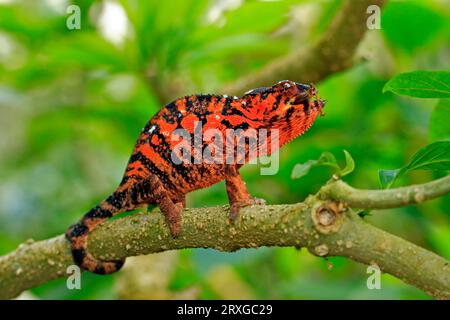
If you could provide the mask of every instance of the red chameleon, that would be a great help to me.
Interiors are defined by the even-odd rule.
[[[212,128],[217,129],[225,135],[227,129],[241,129],[241,133],[253,129],[278,130],[278,148],[308,130],[322,110],[325,102],[317,97],[317,92],[314,86],[284,80],[270,87],[257,88],[246,92],[241,98],[215,95],[191,95],[176,100],[168,104],[152,117],[140,134],[125,171],[124,177],[116,190],[105,200],[85,214],[79,222],[71,226],[66,233],[66,237],[71,243],[72,253],[75,263],[85,270],[99,274],[109,274],[119,270],[125,261],[103,261],[95,259],[87,250],[87,241],[89,233],[99,224],[116,214],[151,204],[157,204],[163,214],[173,236],[177,236],[181,228],[181,214],[184,207],[186,194],[197,189],[205,188],[225,179],[230,208],[230,219],[235,220],[241,207],[261,203],[261,200],[251,197],[239,172],[242,162],[211,163],[187,161],[174,163],[173,152],[179,141],[173,138],[175,130],[182,129],[193,136],[200,122],[202,132]],[[246,144],[244,162],[249,162],[250,146]],[[202,142],[202,150],[215,141]],[[274,152],[276,148],[268,148],[267,154]],[[272,138],[267,135],[267,142]]]

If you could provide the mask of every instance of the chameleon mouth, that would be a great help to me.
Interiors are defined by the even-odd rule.
[[[323,109],[326,103],[326,100],[321,99],[316,96],[318,95],[316,95],[312,97],[300,95],[296,97],[292,103],[294,105],[303,105],[304,108],[308,106],[318,109],[321,116],[325,116],[324,115]]]
[[[316,98],[314,101],[314,106],[318,109],[321,116],[322,116],[326,115],[324,114],[323,109],[327,101],[325,100],[321,100],[323,99]]]
[[[318,97],[318,92],[316,88],[312,85],[310,86],[309,97],[313,99],[312,101],[312,105],[316,108],[317,108],[321,116],[324,116],[323,107],[325,106],[326,100],[323,100]]]
[[[308,94],[302,95],[304,94],[296,96],[292,104],[297,105],[304,104],[306,103],[307,105],[309,97]]]

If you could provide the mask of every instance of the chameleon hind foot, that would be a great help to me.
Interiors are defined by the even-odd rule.
[[[184,202],[180,202],[174,203],[168,196],[164,196],[161,200],[159,204],[160,209],[163,214],[165,218],[166,223],[170,230],[171,235],[175,238],[178,236],[181,230],[181,215],[184,208]]]

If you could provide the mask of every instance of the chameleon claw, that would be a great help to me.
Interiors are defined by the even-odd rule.
[[[181,229],[181,224],[179,221],[174,223],[169,223],[169,226],[170,232],[173,238],[177,238],[179,236]]]
[[[261,198],[253,198],[252,201],[253,202],[252,205],[264,205],[266,204],[266,200]]]

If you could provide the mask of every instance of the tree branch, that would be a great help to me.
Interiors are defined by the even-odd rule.
[[[353,57],[356,50],[367,29],[366,21],[368,17],[366,10],[371,5],[383,6],[386,0],[345,0],[329,27],[318,41],[310,47],[303,48],[297,51],[275,60],[260,70],[227,85],[223,89],[224,93],[239,95],[251,88],[270,85],[280,80],[287,79],[305,83],[317,82],[329,75],[349,68],[352,64]]]
[[[374,203],[372,194],[381,194],[388,199],[411,188],[425,188],[423,201],[441,195],[444,191],[435,192],[430,189],[447,190],[443,185],[448,185],[449,176],[426,184],[382,191],[359,190],[352,188],[341,181],[335,181],[323,187],[316,196],[310,196],[302,203],[287,205],[257,206],[242,209],[239,217],[235,223],[230,223],[228,206],[193,209],[186,209],[183,215],[182,232],[177,240],[171,237],[161,214],[140,213],[122,218],[107,221],[94,231],[90,238],[89,249],[95,256],[106,260],[184,248],[212,248],[222,251],[233,251],[243,248],[255,248],[263,246],[286,246],[305,247],[312,253],[318,256],[341,256],[367,264],[377,264],[381,270],[397,277],[437,298],[450,299],[450,264],[448,260],[366,223],[350,208],[345,205],[356,199],[354,204]],[[62,236],[47,240],[23,244],[15,251],[0,258],[0,298],[5,299],[14,297],[24,290],[37,286],[53,279],[64,277],[68,266],[73,264],[70,251],[70,245]],[[400,201],[390,206],[403,206],[405,202]]]
[[[361,190],[355,189],[339,180],[329,184],[322,188],[322,195],[326,198],[343,201],[353,208],[378,209],[382,209],[391,208],[421,203],[426,200],[434,198],[450,193],[450,175],[424,184],[410,186],[387,190]]]

